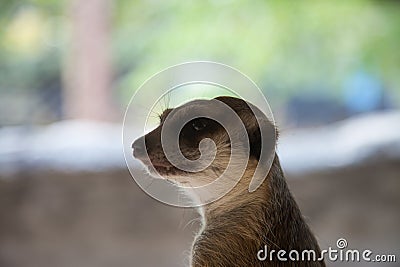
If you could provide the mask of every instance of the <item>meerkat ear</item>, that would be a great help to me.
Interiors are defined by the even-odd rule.
[[[261,131],[259,125],[258,127],[258,123],[254,123],[256,124],[251,126],[251,127],[247,129],[249,141],[250,149],[250,155],[258,160],[259,160],[261,152]]]
[[[266,150],[275,148],[277,137],[277,132],[274,124],[268,119],[264,113],[255,106],[242,99],[226,96],[216,97],[215,99],[220,101],[231,107],[239,116],[243,122],[246,128],[249,141],[250,149],[250,156],[255,158],[258,160],[260,159],[261,149]]]
[[[254,117],[254,121],[247,130],[249,139],[250,149],[250,155],[258,160],[260,159],[261,149],[264,151],[270,150],[275,148],[277,137],[277,132],[274,124],[265,117],[263,114],[262,117]]]

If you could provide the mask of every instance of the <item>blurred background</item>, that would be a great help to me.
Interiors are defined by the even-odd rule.
[[[400,213],[400,2],[380,0],[328,1],[244,1],[216,0],[202,1],[54,0],[0,0],[0,266],[180,266],[185,264],[191,241],[198,226],[198,217],[193,210],[173,208],[157,202],[140,190],[131,177],[124,162],[121,140],[123,113],[135,91],[149,77],[168,66],[192,60],[209,60],[231,65],[246,74],[258,84],[269,101],[281,133],[278,150],[290,186],[302,210],[323,248],[334,247],[338,237],[346,238],[350,248],[371,249],[376,253],[400,255]],[[329,266],[383,266],[376,263],[338,263]],[[384,266],[399,266],[395,262]]]

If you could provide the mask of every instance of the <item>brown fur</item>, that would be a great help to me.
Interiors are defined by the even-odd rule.
[[[272,167],[264,184],[253,193],[248,192],[247,187],[246,174],[232,192],[219,200],[205,207],[205,227],[194,242],[192,254],[192,267],[203,267],[254,266],[325,266],[324,262],[302,262],[258,261],[257,252],[266,244],[269,251],[283,249],[288,252],[294,249],[298,251],[314,249],[318,254],[320,250],[317,242],[301,215],[300,211],[287,186],[277,156],[276,156]]]

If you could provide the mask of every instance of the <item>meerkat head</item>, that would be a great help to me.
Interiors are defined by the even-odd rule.
[[[136,140],[132,145],[134,157],[142,161],[151,174],[182,184],[187,184],[191,186],[199,186],[210,183],[221,175],[227,167],[231,159],[233,148],[235,148],[238,159],[243,162],[258,161],[261,153],[261,131],[271,138],[275,139],[275,127],[259,109],[246,101],[238,98],[224,96],[208,100],[195,100],[173,109],[167,109],[160,115],[160,123],[157,128]],[[271,143],[276,144],[274,139]],[[170,145],[176,143],[176,146]]]

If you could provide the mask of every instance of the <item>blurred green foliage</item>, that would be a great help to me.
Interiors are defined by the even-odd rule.
[[[61,59],[64,50],[61,43],[65,40],[63,30],[63,6],[60,1],[47,0],[25,1],[3,1],[0,1],[0,93],[3,91],[39,90],[50,83],[61,79]]]
[[[117,0],[112,2],[112,50],[116,80],[115,88],[122,105],[126,104],[133,92],[151,75],[168,66],[191,60],[213,60],[232,65],[248,75],[278,102],[285,100],[289,94],[302,90],[318,90],[333,96],[340,96],[343,83],[355,71],[362,69],[380,77],[388,89],[400,96],[400,4],[396,1],[369,1],[365,0],[341,1],[234,1],[227,0],[199,1],[145,1]],[[63,58],[68,48],[68,17],[65,11],[67,1],[51,0],[21,1],[4,1],[0,2],[0,92],[6,90],[26,90],[41,89],[47,79],[60,79]]]

